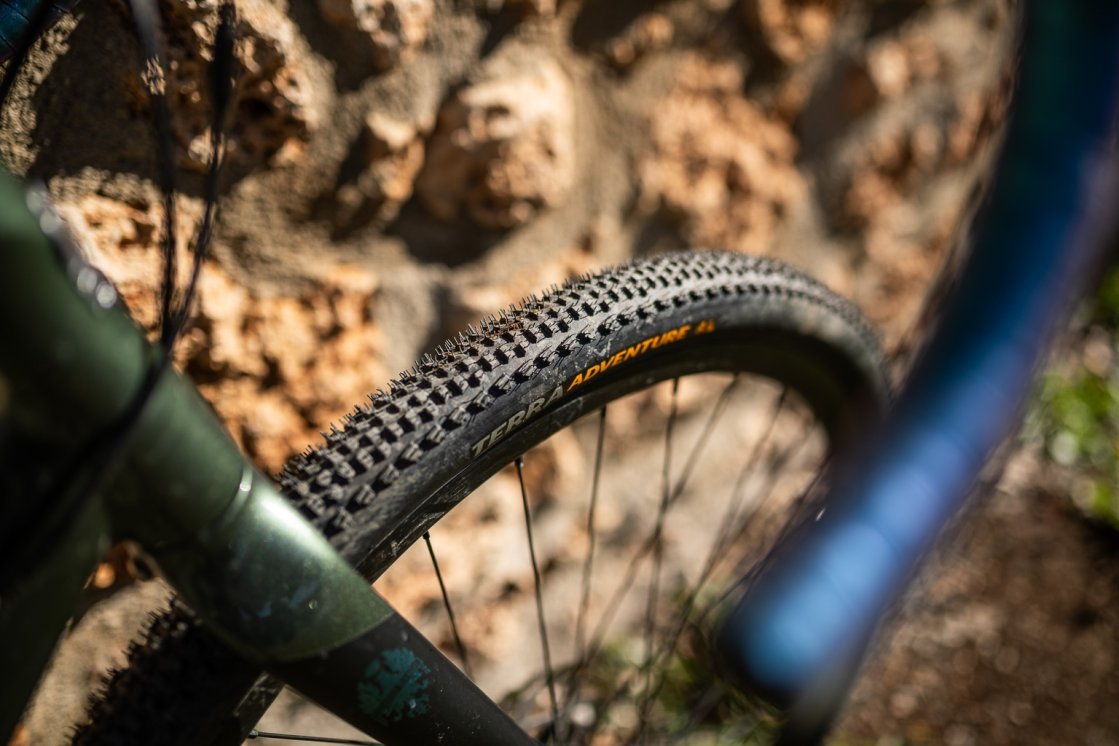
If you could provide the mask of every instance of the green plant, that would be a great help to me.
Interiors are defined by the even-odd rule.
[[[1096,296],[1078,320],[1069,355],[1045,375],[1026,422],[1026,438],[1043,440],[1045,453],[1050,460],[1073,475],[1071,497],[1088,516],[1119,528],[1119,367],[1116,354],[1119,349],[1119,270],[1108,272]]]

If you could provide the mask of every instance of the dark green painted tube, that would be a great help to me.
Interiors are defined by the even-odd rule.
[[[0,700],[0,743],[7,743],[26,701],[37,682],[60,633],[71,614],[86,579],[108,545],[105,517],[98,503],[89,503],[70,524],[57,551],[45,556],[34,572],[22,578],[18,586],[0,599],[0,667],[4,677]]]
[[[221,519],[189,541],[177,546],[152,550],[153,559],[197,613],[207,621],[223,639],[249,659],[263,661],[285,661],[317,655],[358,637],[390,617],[391,609],[304,519],[277,494],[268,480],[246,470],[231,507]]]
[[[289,660],[331,650],[361,635],[390,615],[388,607],[358,574],[276,492],[268,480],[254,473],[208,406],[189,383],[168,369],[123,437],[112,432],[133,405],[158,354],[129,319],[111,284],[70,249],[63,225],[41,196],[2,176],[0,180],[0,315],[6,334],[0,349],[0,371],[12,401],[7,416],[13,429],[66,452],[102,454],[89,446],[119,438],[98,492],[113,538],[133,540],[151,555],[172,584],[215,632],[245,657],[261,661]],[[33,563],[55,546],[83,505],[67,503],[67,496],[80,490],[63,489],[53,496],[60,502],[37,519],[21,542]],[[39,537],[41,526],[52,526],[52,534]],[[90,465],[79,463],[83,477]]]

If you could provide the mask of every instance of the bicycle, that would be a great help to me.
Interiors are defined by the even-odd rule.
[[[784,338],[777,342],[765,339],[768,334],[761,333],[753,343],[761,347],[770,346],[770,350],[778,358],[785,356],[800,357],[796,365],[772,367],[770,371],[778,371],[779,376],[797,379],[806,390],[807,398],[824,413],[831,412],[828,422],[835,423],[833,431],[838,432],[845,417],[845,405],[856,397],[856,390],[863,389],[882,390],[882,376],[875,359],[873,348],[861,326],[838,301],[831,300],[815,285],[799,277],[774,270],[770,265],[747,262],[736,268],[721,265],[725,262],[736,264],[742,261],[715,257],[700,257],[696,259],[666,259],[661,265],[686,273],[687,267],[679,263],[692,261],[699,263],[699,271],[694,267],[689,271],[702,277],[705,272],[718,274],[740,272],[745,276],[744,292],[748,295],[761,296],[761,303],[753,311],[763,320],[762,327],[773,322],[769,315],[772,305],[787,302],[786,312],[799,308],[800,302],[815,305],[814,312],[821,315],[814,320],[808,313],[809,325],[816,323],[820,317],[828,317],[829,321],[821,322],[818,331],[833,334],[844,341],[836,344],[836,338],[831,338],[827,347],[817,347],[823,340],[807,340],[794,333],[792,338]],[[596,348],[586,349],[591,340],[579,341],[585,351],[573,350],[570,357],[565,359],[537,358],[544,362],[544,366],[533,363],[539,370],[536,375],[547,375],[554,366],[573,365],[572,370],[563,369],[564,373],[573,372],[569,382],[564,375],[564,386],[542,386],[532,389],[529,396],[509,413],[487,414],[485,409],[473,414],[481,418],[460,426],[471,426],[478,439],[470,438],[469,453],[497,461],[506,456],[513,456],[521,443],[514,443],[503,437],[510,428],[522,426],[521,435],[531,432],[528,428],[536,425],[532,420],[533,416],[542,413],[554,412],[556,416],[547,415],[547,419],[562,421],[569,415],[547,407],[558,404],[562,406],[564,397],[572,390],[583,389],[586,394],[579,394],[593,400],[596,396],[606,397],[627,386],[620,382],[615,384],[605,383],[609,378],[599,378],[605,371],[617,366],[620,371],[629,364],[635,366],[648,364],[657,375],[667,375],[676,371],[677,365],[685,370],[703,367],[703,363],[693,361],[682,363],[667,357],[667,352],[661,353],[661,357],[656,357],[656,351],[663,348],[676,354],[672,358],[683,357],[684,350],[709,350],[707,339],[713,343],[727,326],[722,316],[712,328],[707,319],[697,319],[690,324],[687,318],[679,319],[680,323],[670,323],[668,328],[647,336],[624,328],[620,333],[629,335],[621,339],[632,343],[623,344],[607,358],[596,354]],[[500,338],[501,334],[510,334],[515,338],[505,340],[501,347],[498,343],[493,344],[493,359],[497,359],[496,372],[509,368],[509,380],[515,384],[533,381],[533,376],[521,381],[516,380],[521,362],[534,346],[540,347],[549,332],[554,335],[568,333],[558,325],[563,319],[556,320],[557,327],[554,331],[549,328],[549,320],[539,321],[539,327],[525,329],[524,317],[515,316],[494,325],[487,331]],[[624,313],[624,303],[622,299],[631,285],[646,273],[639,266],[603,281],[602,297],[595,302],[609,306],[622,303]],[[709,296],[708,300],[718,299],[725,291],[717,289],[717,285],[707,292],[699,293],[700,298],[681,301],[660,299],[666,308],[658,310],[671,313],[671,306],[678,304],[685,305],[690,302],[703,302],[703,296]],[[301,480],[308,492],[313,492],[312,481],[317,474],[313,474],[313,462],[304,462],[302,480],[299,473],[289,473],[290,484],[298,484]],[[833,367],[835,347],[846,348],[846,357],[849,363],[847,374],[836,375],[839,368]],[[574,309],[574,317],[568,313],[569,322],[591,320],[597,322],[602,321],[600,316],[593,308],[589,311]],[[415,428],[418,424],[409,422],[406,413],[397,414],[391,412],[392,402],[385,402],[384,411],[397,416],[396,424],[407,430],[406,422]],[[818,370],[826,370],[837,378],[829,385],[823,385],[814,379]],[[419,525],[408,528],[406,532],[413,539],[419,538],[426,528],[424,518]],[[819,356],[828,360],[827,366],[803,366],[803,359]],[[721,351],[717,356],[726,356],[723,360],[724,365],[730,359],[732,367],[739,367],[741,362],[735,359],[737,354],[729,351]],[[530,305],[525,315],[535,313],[547,315],[547,302],[541,301],[542,305]],[[658,284],[670,293],[674,283],[651,280],[651,292],[658,293]],[[406,400],[416,396],[416,391],[421,385],[413,381],[414,388],[404,390],[397,395]],[[237,494],[247,494],[256,489],[267,490],[256,484],[251,486],[242,478],[243,489]],[[338,435],[332,446],[338,449],[353,447],[345,441],[345,436]],[[97,294],[105,285],[100,282],[95,282],[90,288],[96,302]],[[809,729],[820,728],[819,717],[809,717]],[[288,670],[298,676],[306,671],[299,671],[297,667],[287,667],[281,664],[281,669]],[[335,565],[331,572],[347,578],[345,570]],[[470,695],[471,690],[465,688],[456,690],[454,695]],[[383,548],[383,556],[393,555],[393,547]],[[519,337],[526,332],[540,338],[535,340]],[[22,231],[28,235],[36,233],[34,228],[27,227]],[[278,648],[283,655],[292,655],[291,649]],[[356,596],[358,585],[347,580]],[[454,363],[454,350],[447,353],[453,367]],[[384,425],[389,433],[393,432],[392,421]],[[834,513],[833,503],[828,503],[827,512]],[[791,698],[787,689],[781,692],[787,700]],[[579,315],[583,311],[594,314],[586,318]],[[451,383],[466,390],[470,387],[454,383],[451,376]],[[330,447],[322,459],[330,460]],[[352,630],[345,630],[340,636],[352,635]],[[1018,365],[1017,370],[1028,369],[1029,365]],[[861,374],[853,374],[849,369],[862,370]],[[521,370],[518,375],[525,378],[527,370]],[[598,378],[598,383],[589,386],[590,380]],[[568,308],[580,300],[572,298]],[[577,338],[576,332],[568,335],[568,339]],[[762,366],[773,366],[773,362],[763,362]],[[553,721],[558,707],[553,705]],[[607,308],[603,312],[610,315],[613,309]],[[804,312],[793,311],[793,318]],[[515,349],[518,345],[526,349],[519,352]],[[750,289],[750,280],[754,280],[754,290]],[[756,625],[754,629],[765,629],[764,625]],[[830,394],[836,390],[842,391],[840,395]],[[457,730],[454,737],[461,738],[461,733]],[[516,738],[511,730],[508,739]],[[392,484],[385,484],[383,489],[388,489]],[[852,379],[863,379],[853,384]],[[464,375],[469,375],[469,371],[462,371]],[[494,380],[502,380],[498,374]],[[876,380],[877,384],[865,384]],[[507,360],[501,361],[501,356],[505,356]],[[81,278],[81,267],[77,274]],[[706,337],[714,333],[717,337]],[[143,370],[142,366],[137,366],[137,370]],[[441,664],[432,662],[433,667]],[[640,315],[639,309],[633,313]],[[234,469],[230,464],[226,469]],[[482,347],[487,343],[481,340]],[[755,362],[746,365],[759,365]],[[481,359],[486,360],[484,352]],[[479,470],[487,468],[476,466]],[[777,323],[789,323],[785,320]],[[611,327],[608,320],[606,327]]]

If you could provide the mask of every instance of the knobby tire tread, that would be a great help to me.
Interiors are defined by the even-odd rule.
[[[861,397],[881,404],[887,387],[878,340],[854,307],[808,277],[774,261],[720,252],[696,251],[665,255],[571,281],[540,298],[533,297],[446,343],[346,417],[342,426],[325,433],[325,442],[289,462],[278,479],[283,493],[352,562],[371,578],[378,576],[404,548],[482,480],[530,444],[518,439],[540,440],[598,404],[594,397],[618,395],[607,390],[611,381],[643,383],[654,368],[662,378],[680,374],[676,357],[697,359],[685,372],[704,370],[704,355],[719,359],[709,367],[727,368],[722,350],[761,342],[776,353],[799,344],[813,363],[798,382],[810,388],[825,379],[826,396],[845,400],[825,417],[851,417],[846,401]],[[91,721],[76,730],[75,744],[236,743],[271,698],[268,686],[254,690],[255,703],[240,708],[244,724],[230,714],[258,676],[258,668],[236,656],[204,629],[181,604],[155,616],[144,639],[129,649],[127,666],[113,673],[89,710]],[[710,318],[723,337],[690,353],[683,343],[631,361],[564,396],[515,433],[475,453],[476,444],[532,401],[570,383],[573,376],[640,339]],[[772,373],[771,364],[763,360],[743,364]]]

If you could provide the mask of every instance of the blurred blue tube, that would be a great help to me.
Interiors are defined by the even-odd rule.
[[[730,671],[785,706],[806,723],[800,732],[820,734],[841,701],[876,625],[948,521],[962,505],[987,457],[1014,426],[1037,364],[1091,267],[1100,264],[1104,227],[1114,219],[1115,205],[1109,201],[1116,103],[1119,98],[1119,3],[1082,0],[1038,0],[1027,3],[1019,84],[995,183],[976,225],[972,255],[946,305],[945,314],[889,419],[876,434],[866,433],[866,447],[840,470],[823,517],[798,532],[761,572],[720,632],[719,643]]]

